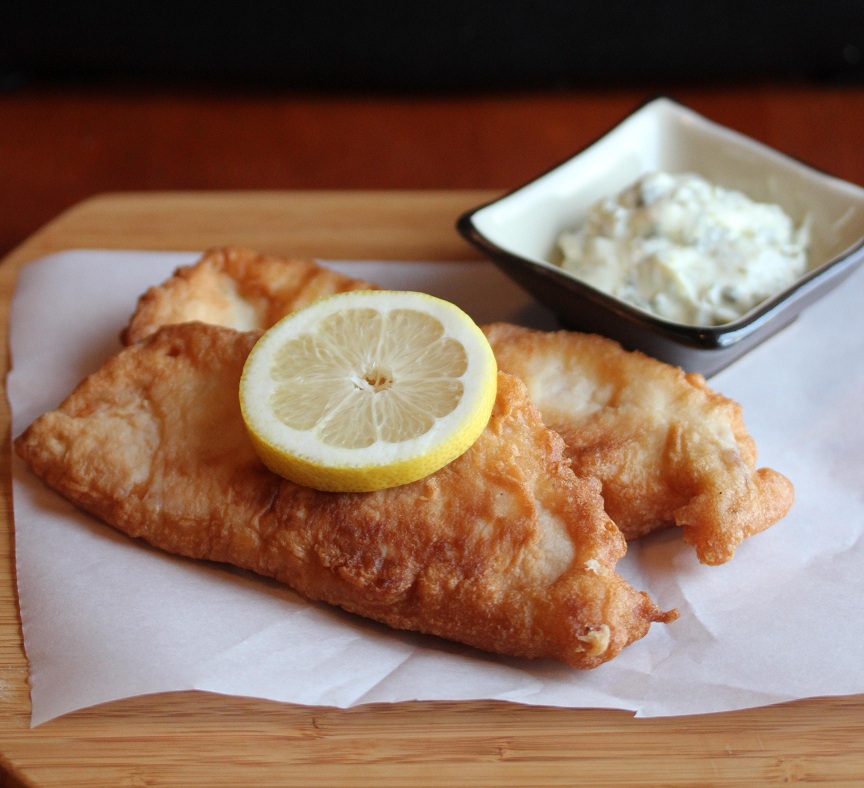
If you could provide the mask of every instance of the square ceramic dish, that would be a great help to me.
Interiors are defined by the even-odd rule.
[[[509,276],[556,313],[564,327],[604,335],[687,370],[712,375],[795,319],[802,309],[840,283],[864,258],[864,189],[818,171],[745,136],[712,122],[666,97],[648,102],[588,148],[532,181],[497,200],[461,215],[456,225],[461,234],[480,249]],[[694,172],[721,186],[741,191],[755,201],[779,204],[797,225],[809,216],[811,239],[808,270],[797,282],[733,322],[711,327],[688,326],[662,319],[579,281],[554,263],[558,234],[578,226],[592,202],[617,193],[646,173],[659,170],[674,173]]]

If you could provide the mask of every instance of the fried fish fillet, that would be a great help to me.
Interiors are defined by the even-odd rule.
[[[601,479],[606,510],[629,540],[661,527],[676,525],[683,528],[683,539],[694,546],[702,563],[717,564],[730,560],[742,539],[762,531],[786,515],[794,500],[793,486],[787,478],[770,468],[756,469],[756,445],[744,426],[740,404],[711,390],[699,373],[687,373],[637,352],[624,351],[616,342],[602,337],[566,331],[542,332],[501,323],[484,327],[502,371],[521,377],[547,425],[562,435],[576,475]]]
[[[613,568],[627,546],[604,510],[598,482],[577,478],[568,466],[561,437],[544,426],[521,381],[502,373],[493,415],[484,433],[463,456],[424,480],[375,493],[325,493],[296,485],[269,472],[257,459],[242,422],[237,393],[242,366],[258,335],[194,322],[162,328],[145,341],[126,348],[80,385],[59,408],[40,417],[14,442],[17,451],[49,486],[117,529],[174,554],[229,563],[284,582],[312,600],[321,600],[394,627],[434,634],[494,652],[521,657],[552,657],[579,669],[597,666],[646,633],[651,623],[672,621],[678,614],[663,612],[643,593],[635,591]]]
[[[613,341],[571,332],[542,333],[503,324],[485,326],[501,368],[523,379],[548,425],[563,436],[576,473],[601,479],[607,510],[627,539],[635,539],[659,528],[682,525],[684,539],[693,544],[702,563],[719,564],[730,559],[741,540],[772,525],[787,513],[795,495],[788,479],[768,468],[755,470],[756,448],[743,423],[739,405],[709,389],[701,375],[689,374],[637,353],[626,352]],[[241,328],[249,326],[235,316],[252,310],[256,316],[255,327],[265,328],[312,297],[295,298],[293,289],[278,286],[296,265],[294,261],[260,258],[245,250],[228,249],[209,252],[201,261],[147,292],[126,331],[127,342],[154,332],[160,325],[191,319]],[[224,292],[232,293],[232,308],[224,308]],[[249,264],[222,264],[221,260],[251,260]],[[354,279],[338,285],[331,285],[350,288]]]
[[[270,327],[285,315],[321,297],[344,291],[360,289],[378,289],[372,283],[347,277],[318,265],[310,260],[280,258],[258,254],[248,249],[230,247],[210,250],[195,264],[179,268],[171,278],[142,295],[130,323],[124,331],[122,338],[127,345],[141,340],[163,325],[199,320],[230,327],[243,331]]]

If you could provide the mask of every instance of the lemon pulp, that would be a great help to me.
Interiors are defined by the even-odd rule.
[[[325,298],[283,319],[263,335],[247,359],[240,385],[241,407],[250,435],[262,461],[273,471],[300,484],[331,491],[369,491],[407,483],[431,474],[465,452],[485,428],[495,398],[497,373],[494,355],[482,331],[456,305],[422,293],[399,291],[354,291]]]

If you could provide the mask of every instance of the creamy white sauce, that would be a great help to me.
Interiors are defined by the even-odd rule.
[[[796,228],[791,218],[777,205],[754,202],[740,192],[724,189],[694,174],[674,175],[661,172],[647,175],[619,194],[603,199],[591,206],[583,226],[558,236],[562,267],[579,279],[607,293],[668,320],[691,325],[711,326],[731,322],[793,282],[806,271],[809,240],[808,222]]]

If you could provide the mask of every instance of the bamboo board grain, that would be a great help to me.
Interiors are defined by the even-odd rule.
[[[0,763],[7,773],[4,784],[48,786],[407,785],[425,786],[456,785],[752,785],[771,782],[835,781],[850,784],[864,780],[864,696],[809,700],[740,712],[666,719],[635,720],[628,712],[537,708],[489,702],[395,704],[337,710],[186,692],[127,699],[71,714],[30,730],[27,678],[15,589],[12,508],[9,474],[9,419],[3,392],[2,509],[0,523]],[[103,195],[71,208],[12,252],[0,266],[0,318],[4,376],[9,364],[5,338],[9,302],[20,267],[32,260],[70,247],[193,250],[226,243],[247,245],[266,252],[350,259],[453,260],[477,257],[452,229],[459,212],[496,196],[488,192],[460,192],[337,192],[167,193]]]

